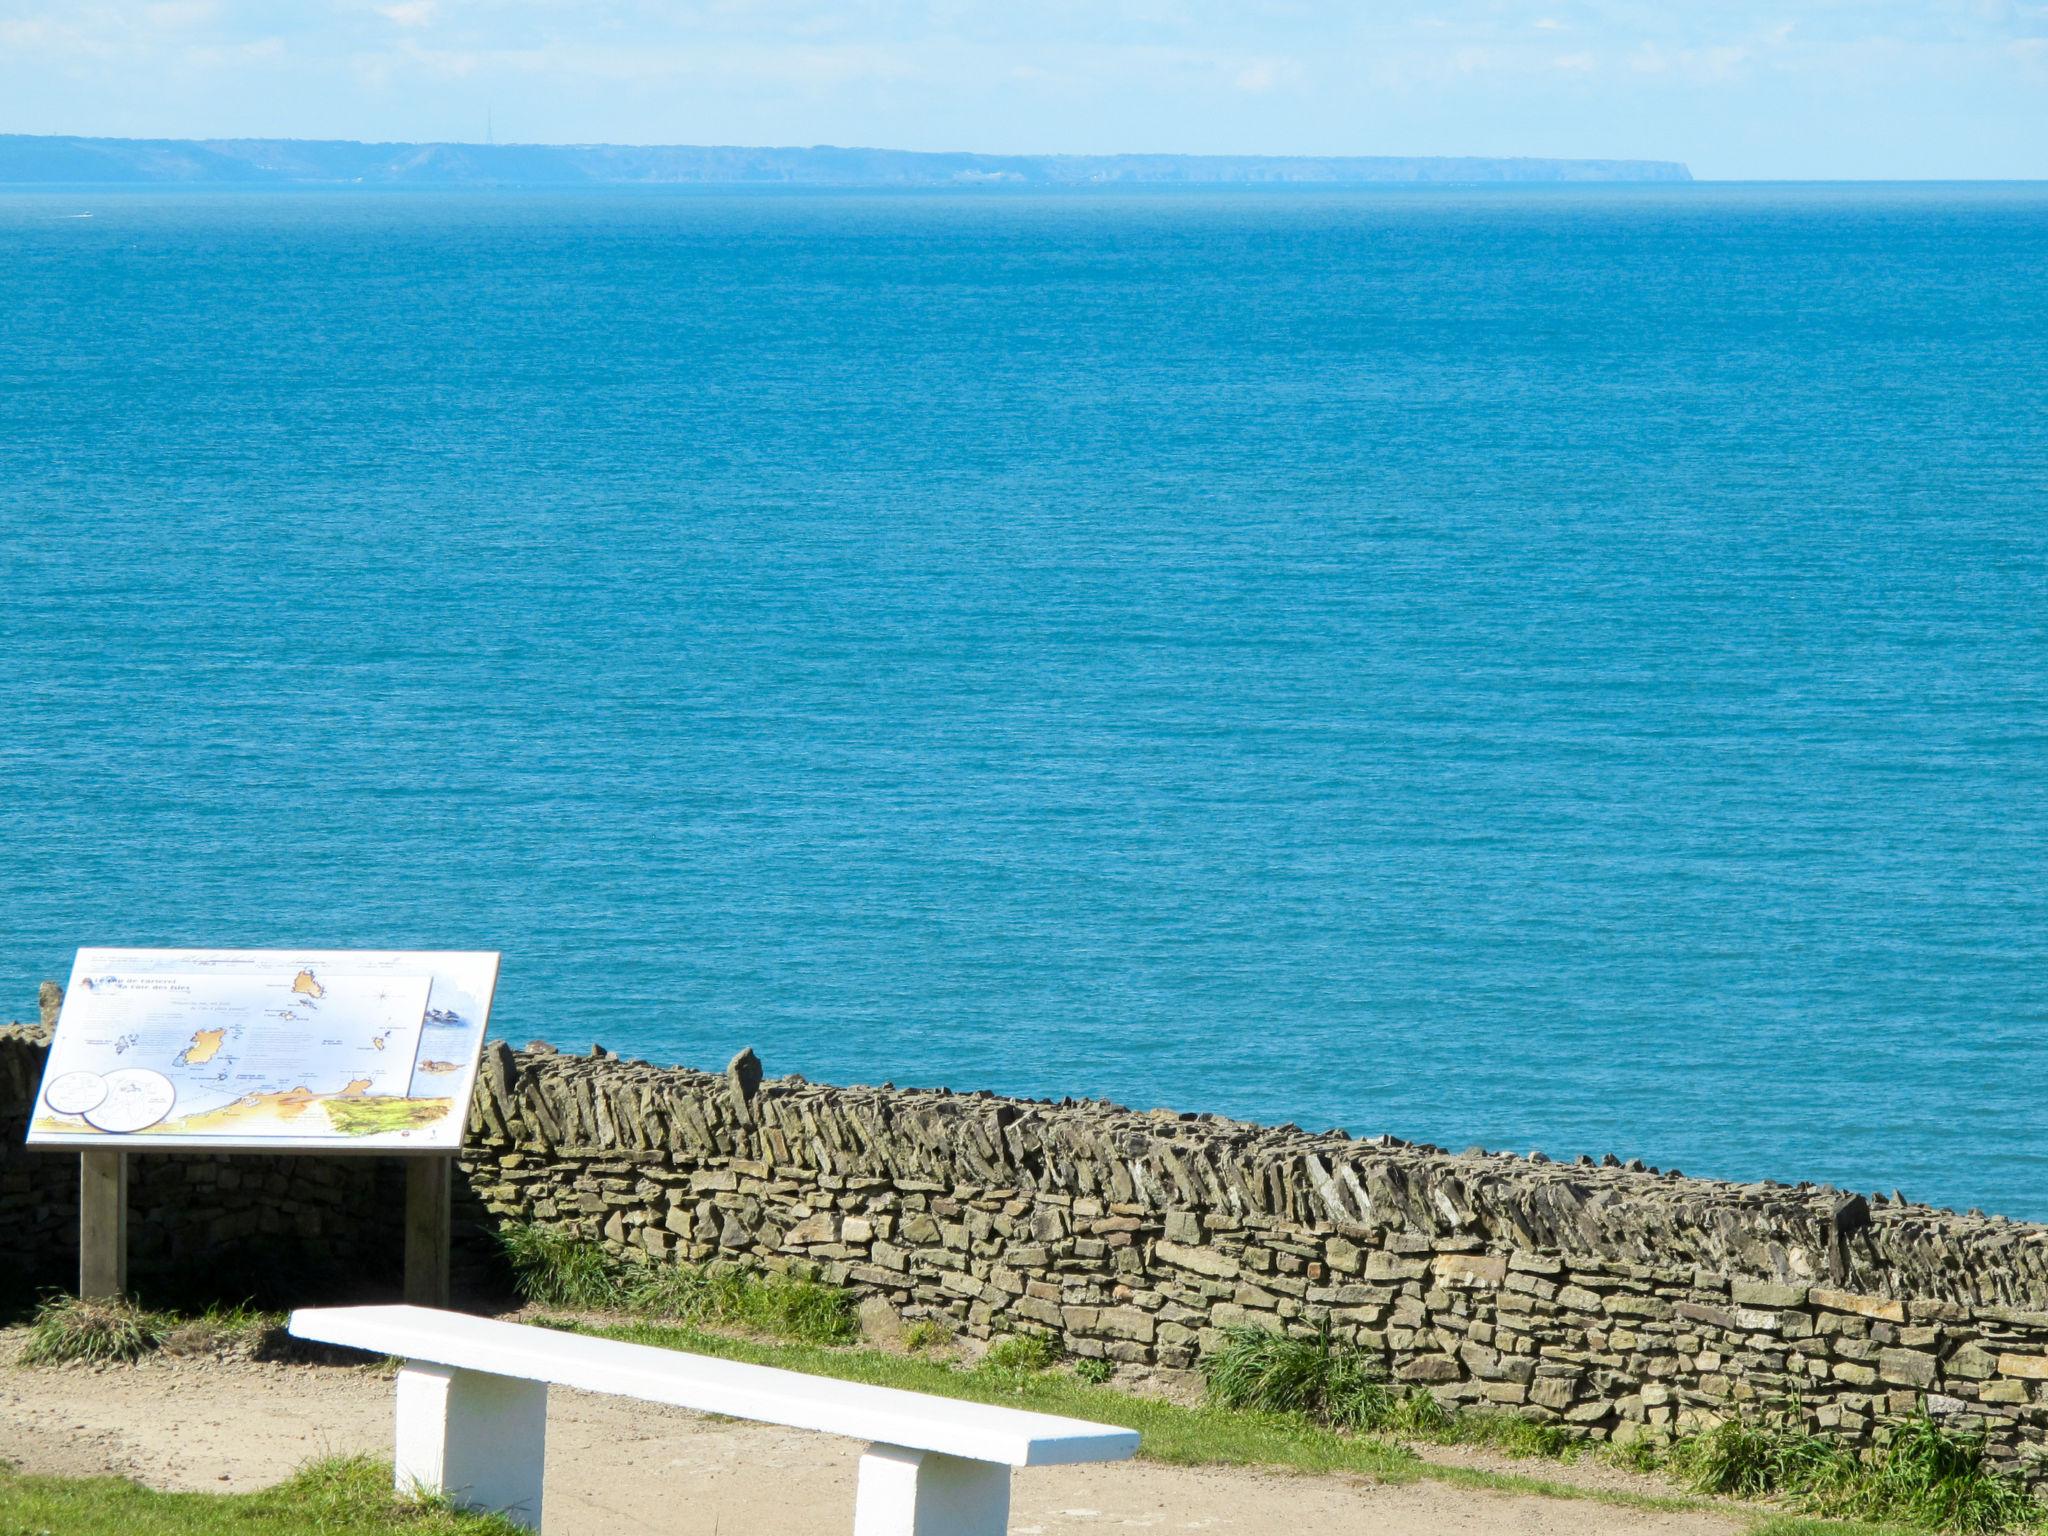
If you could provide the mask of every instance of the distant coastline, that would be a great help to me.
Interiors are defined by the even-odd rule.
[[[726,185],[872,187],[1272,185],[1689,182],[1692,175],[1683,163],[1645,160],[1460,157],[1143,155],[1002,155],[830,147],[792,148],[584,145],[499,145],[264,139],[183,140],[0,135],[0,185],[438,186],[515,187]]]

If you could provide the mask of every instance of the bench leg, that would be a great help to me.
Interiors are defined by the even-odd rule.
[[[396,1397],[395,1485],[400,1492],[445,1495],[458,1507],[502,1512],[517,1525],[540,1529],[546,1429],[547,1386],[541,1383],[409,1361],[398,1371]]]
[[[853,1536],[1005,1536],[1009,1517],[1010,1468],[1005,1465],[883,1445],[872,1445],[860,1459]]]

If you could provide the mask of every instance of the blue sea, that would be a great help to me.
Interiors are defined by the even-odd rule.
[[[1553,1155],[1616,1153],[1707,1176],[1797,1178],[2048,1219],[2048,187],[1695,186],[1064,195],[35,192],[0,195],[0,1016],[25,1016],[80,943],[501,948],[496,1034],[714,1068],[752,1044],[771,1075],[1078,1096]]]

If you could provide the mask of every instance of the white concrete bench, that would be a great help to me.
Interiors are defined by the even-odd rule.
[[[1105,1425],[843,1381],[414,1306],[299,1309],[289,1319],[295,1337],[401,1358],[396,1390],[396,1482],[399,1489],[444,1494],[463,1507],[496,1510],[536,1530],[541,1524],[548,1385],[558,1385],[869,1441],[859,1462],[854,1536],[1003,1536],[1008,1522],[1010,1467],[1123,1460],[1139,1446],[1137,1432]]]

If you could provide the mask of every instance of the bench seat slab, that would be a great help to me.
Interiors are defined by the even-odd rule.
[[[292,1335],[419,1362],[621,1396],[969,1459],[1026,1466],[1121,1460],[1136,1452],[1140,1436],[1127,1429],[992,1405],[960,1401],[648,1346],[412,1306],[299,1309],[290,1318]]]
[[[400,1493],[444,1495],[457,1507],[501,1513],[516,1523],[538,1531],[541,1521],[548,1388],[547,1384],[408,1360],[397,1373],[394,1483]]]

